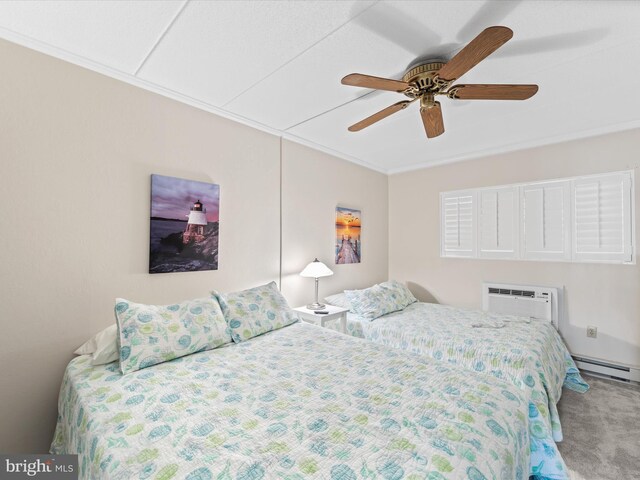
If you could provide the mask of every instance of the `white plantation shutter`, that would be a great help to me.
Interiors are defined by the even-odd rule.
[[[519,229],[518,192],[518,187],[504,187],[504,188],[482,189],[478,195],[478,220],[479,256],[487,258],[516,258],[518,253],[518,233]]]
[[[454,257],[533,260],[550,260],[584,262],[635,263],[634,207],[634,171],[625,171],[605,174],[561,179],[542,182],[516,184],[440,193],[441,221],[441,257]]]
[[[631,209],[631,175],[628,172],[574,179],[574,259],[580,261],[611,261],[630,262],[632,258],[632,251],[631,228],[632,224]]]
[[[521,188],[522,193],[521,198],[523,221],[522,257],[526,259],[547,259],[566,260],[571,258],[570,245],[570,181],[557,181],[544,183],[526,185]]]
[[[475,218],[476,214],[475,207],[475,192],[450,192],[441,194],[441,255],[453,257],[472,257],[476,255]]]

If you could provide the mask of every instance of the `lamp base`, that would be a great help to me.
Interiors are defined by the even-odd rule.
[[[307,309],[312,310],[318,310],[322,309],[327,305],[319,303],[315,302],[316,303],[308,304],[306,307]]]

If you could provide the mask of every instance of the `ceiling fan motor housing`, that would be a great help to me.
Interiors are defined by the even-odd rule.
[[[445,65],[445,62],[438,60],[433,60],[418,65],[408,70],[403,76],[402,81],[411,84],[413,88],[411,88],[404,92],[409,98],[415,98],[427,93],[440,93],[443,89],[447,87],[450,82],[444,82],[436,77],[437,72]]]

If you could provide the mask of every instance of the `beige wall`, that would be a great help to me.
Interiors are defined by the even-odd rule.
[[[315,256],[333,271],[335,275],[319,279],[319,297],[351,288],[364,288],[387,279],[388,251],[388,211],[387,176],[337,159],[325,154],[294,143],[285,143],[283,152],[282,203],[283,244],[282,290],[294,307],[312,303],[314,296],[314,280],[300,277],[299,273]],[[362,264],[335,265],[335,230],[325,228],[335,223],[335,209],[337,205],[362,210]]]
[[[630,169],[638,170],[640,163],[640,130],[613,134],[417,171],[389,176],[390,256],[389,277],[411,282],[411,287],[423,300],[474,308],[481,308],[481,283],[485,281],[565,287],[567,317],[559,328],[573,353],[640,366],[640,265],[615,265],[439,258],[439,193],[444,191],[564,177]],[[586,325],[598,326],[598,339],[586,338]],[[640,208],[640,188],[636,188],[635,197],[636,218]],[[639,230],[636,223],[636,239]]]
[[[283,257],[295,272],[314,254],[330,260],[333,226],[331,207],[344,200],[367,211],[367,264],[335,273],[335,285],[346,285],[352,272],[362,286],[387,277],[387,242],[386,177],[365,169],[284,141],[283,172],[280,167],[280,139],[1,40],[0,59],[3,67],[0,94],[0,233],[4,241],[0,254],[0,298],[2,306],[0,348],[0,452],[47,452],[55,423],[57,394],[65,365],[72,358],[71,352],[91,335],[113,322],[113,299],[119,295],[142,302],[165,303],[206,295],[211,288],[228,291],[280,279],[280,176],[296,184],[284,190]],[[151,172],[221,184],[219,271],[148,275],[149,201]],[[299,188],[305,165],[323,180],[319,189]],[[287,290],[291,303],[306,302],[312,286],[306,278],[303,296],[294,281]],[[308,215],[314,221],[312,230],[298,230],[295,221]],[[366,181],[378,186],[380,198],[359,191]],[[319,215],[320,202],[329,210]]]

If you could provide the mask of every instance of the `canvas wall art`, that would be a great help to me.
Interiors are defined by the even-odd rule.
[[[342,264],[361,263],[361,211],[343,207],[336,207],[336,255],[335,264]]]
[[[149,273],[190,272],[188,271],[218,270],[219,214],[220,186],[214,184],[158,175],[151,175],[150,253]]]

